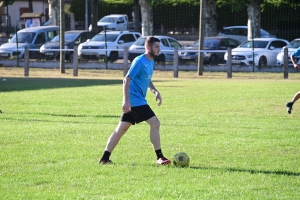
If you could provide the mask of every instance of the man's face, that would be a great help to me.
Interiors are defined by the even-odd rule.
[[[160,51],[160,42],[155,42],[152,46],[152,48],[151,46],[149,52],[151,56],[152,58],[153,56],[153,58],[158,56]]]

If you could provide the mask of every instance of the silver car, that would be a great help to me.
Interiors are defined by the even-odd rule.
[[[171,37],[165,36],[153,36],[160,40],[160,51],[159,56],[154,60],[157,62],[165,63],[166,62],[172,62],[174,59],[174,48],[182,49],[184,47],[183,46],[180,42],[175,39]],[[140,37],[134,44],[130,46],[129,50],[129,54],[128,59],[132,62],[135,57],[144,53],[145,52],[145,48],[144,46],[147,36],[142,36],[144,37]]]
[[[17,32],[9,42],[2,45],[1,44],[0,51],[0,58],[3,58],[16,57],[18,54],[20,59],[24,57],[24,52],[26,46],[29,49],[35,49],[39,51],[30,51],[29,52],[29,57],[31,58],[40,56],[39,52],[40,47],[44,44],[52,39],[57,35],[59,34],[59,27],[57,26],[41,26],[37,27],[34,27],[22,29]]]
[[[295,39],[289,43],[286,47],[288,48],[288,65],[293,65],[291,60],[290,57],[290,56],[294,51],[300,47],[300,38],[296,39]],[[284,51],[282,47],[282,50],[278,53],[277,58],[277,65],[279,66],[283,66],[284,62]],[[300,61],[300,57],[296,57],[294,58],[298,61]]]
[[[248,26],[227,26],[229,27],[224,27],[223,30],[216,36],[220,36],[232,38],[237,40],[241,42],[241,43],[246,41],[249,39],[247,38],[248,32]],[[262,38],[275,38],[277,37],[273,35],[263,29],[260,29],[261,37]]]

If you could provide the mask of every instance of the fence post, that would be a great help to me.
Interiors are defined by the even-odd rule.
[[[227,49],[227,56],[228,54],[227,59],[227,64],[226,62],[227,70],[227,78],[232,78],[232,60],[231,49],[229,46]]]
[[[178,48],[174,48],[174,78],[178,78]]]
[[[78,76],[78,53],[77,51],[78,47],[76,46],[74,46],[73,51],[73,76]]]
[[[284,52],[284,65],[283,63],[284,71],[284,79],[288,79],[288,48],[286,47],[283,48]]]
[[[25,77],[29,76],[29,51],[27,45],[24,50],[24,75]]]
[[[123,56],[123,77],[125,77],[127,73],[128,69],[128,47],[124,47]]]

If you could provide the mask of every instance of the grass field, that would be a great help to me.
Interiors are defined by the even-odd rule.
[[[170,159],[176,152],[185,151],[191,159],[190,168],[177,168],[173,166],[156,166],[155,155],[150,142],[148,124],[142,123],[131,127],[112,154],[113,165],[98,165],[98,159],[102,154],[108,137],[117,125],[121,111],[122,95],[122,71],[98,70],[79,70],[79,77],[72,77],[72,71],[67,70],[65,74],[60,74],[58,70],[30,69],[30,77],[24,77],[24,70],[17,68],[0,68],[0,73],[0,144],[1,149],[0,178],[0,199],[221,199],[300,199],[300,122],[300,104],[295,103],[292,115],[287,114],[285,105],[300,88],[300,75],[296,73],[289,74],[289,79],[283,80],[283,74],[275,73],[233,73],[233,79],[226,79],[227,73],[214,73],[204,72],[204,76],[197,76],[196,72],[179,72],[179,78],[173,78],[173,73],[156,71],[153,81],[163,98],[163,106],[157,107],[153,93],[148,93],[147,100],[161,121],[161,134],[163,154]]]

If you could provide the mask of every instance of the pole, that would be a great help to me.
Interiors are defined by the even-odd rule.
[[[16,45],[17,51],[16,49],[17,57],[17,67],[19,67],[19,59],[18,46],[18,39],[17,28],[17,24],[16,27],[16,32],[15,30],[16,34]]]
[[[199,40],[198,57],[198,75],[203,75],[204,68],[203,61],[203,52],[200,52],[200,50],[203,50],[204,34],[204,19],[203,12],[204,4],[204,0],[200,0],[200,11],[199,28]]]
[[[64,0],[60,0],[60,32],[59,31],[60,37],[59,35],[60,46],[61,52],[60,50],[60,71],[61,73],[65,73],[65,51],[61,51],[63,50],[64,50],[65,43],[64,39],[65,33],[65,21],[64,4],[65,6]]]
[[[85,0],[85,30],[88,30],[88,0]]]
[[[105,36],[105,57],[106,69],[108,69],[108,65],[107,67],[108,63],[107,50],[107,41],[106,28],[108,27],[104,26]]]

